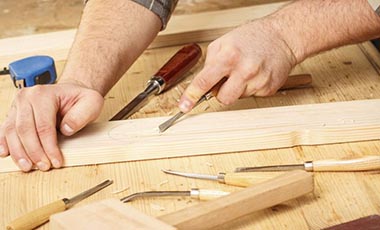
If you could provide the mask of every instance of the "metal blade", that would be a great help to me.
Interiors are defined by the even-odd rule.
[[[211,175],[205,174],[187,173],[181,172],[170,170],[160,169],[165,173],[175,175],[181,176],[189,178],[202,179],[209,180],[213,180],[218,181],[218,176]]]
[[[142,92],[137,96],[121,110],[115,115],[110,119],[110,121],[121,120],[125,119],[129,117],[137,111],[146,104],[149,95],[144,92]]]
[[[132,194],[121,199],[122,202],[126,203],[133,200],[137,198],[144,197],[154,197],[173,196],[190,196],[192,192],[188,191],[147,191],[145,192],[141,192]]]
[[[159,129],[160,133],[164,132],[165,131],[174,124],[175,120],[176,121],[184,115],[186,114],[182,112],[180,112],[178,113],[168,120],[160,125],[159,124]]]
[[[262,172],[279,171],[285,171],[294,170],[298,169],[305,170],[305,168],[304,164],[293,164],[291,165],[276,165],[270,166],[252,167],[239,167],[234,170],[234,172]]]
[[[160,125],[159,124],[159,129],[160,133],[164,132],[165,131],[169,128],[179,119],[184,115],[186,114],[182,112],[179,112],[171,118]],[[198,101],[193,107],[194,108],[200,104],[204,101],[209,99],[210,97],[207,95],[206,95],[202,97]]]
[[[69,200],[66,207],[70,207],[74,205],[80,201],[90,196],[108,186],[112,184],[114,182],[111,180],[107,180],[103,182],[81,193],[67,200]]]

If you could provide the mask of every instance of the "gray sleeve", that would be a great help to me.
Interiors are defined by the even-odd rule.
[[[139,4],[148,9],[157,15],[160,19],[162,23],[162,27],[161,30],[164,30],[171,16],[171,15],[175,8],[177,4],[178,0],[131,0],[134,2]],[[84,0],[84,4],[85,4],[90,0]]]
[[[150,10],[154,13],[161,19],[162,25],[162,30],[165,29],[168,22],[171,16],[171,15],[175,8],[177,4],[178,0],[131,0],[141,5]]]

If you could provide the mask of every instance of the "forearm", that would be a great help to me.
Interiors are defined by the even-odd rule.
[[[125,0],[103,1],[98,1],[94,0],[88,2],[84,10],[81,22],[73,45],[70,51],[67,63],[63,72],[60,82],[71,81],[76,81],[85,86],[96,90],[104,96],[112,87],[152,41],[162,27],[159,17],[152,12],[138,4],[131,1]]]
[[[300,0],[292,3],[275,13],[266,18],[269,22],[279,33],[293,52],[296,58],[298,63],[310,56],[320,52],[344,45],[356,43],[372,39],[380,36],[380,18],[371,7],[367,0]]]

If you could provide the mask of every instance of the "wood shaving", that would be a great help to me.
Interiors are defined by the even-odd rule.
[[[162,181],[162,182],[158,184],[158,187],[160,187],[165,184],[169,182],[168,180],[166,180]]]
[[[282,96],[283,95],[287,95],[287,92],[285,91],[281,91]]]
[[[152,209],[159,211],[164,211],[165,209],[165,208],[157,204],[151,203],[150,206]]]
[[[208,110],[210,107],[208,104],[204,109],[204,111]]]
[[[210,167],[213,167],[213,164],[208,162],[205,162],[205,166],[206,165]]]
[[[118,190],[111,192],[113,194],[117,194],[125,191],[129,189],[130,189],[129,185],[128,187]]]

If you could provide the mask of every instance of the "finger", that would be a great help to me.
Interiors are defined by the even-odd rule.
[[[50,100],[42,101],[40,100],[35,102],[33,105],[33,110],[35,121],[37,134],[40,142],[44,151],[44,152],[50,161],[54,168],[60,168],[63,163],[63,159],[62,154],[58,146],[57,136],[56,123],[58,107]]]
[[[7,144],[5,136],[5,123],[3,123],[0,127],[0,157],[5,157],[9,155],[8,145]]]
[[[64,116],[60,125],[60,129],[63,134],[67,136],[72,135],[84,127],[84,126],[93,121],[98,117],[101,111],[104,101],[102,96],[96,92],[93,92],[86,94],[79,99],[67,112]]]
[[[51,166],[50,162],[45,153],[43,149],[38,136],[37,133],[34,114],[33,112],[32,105],[23,98],[23,100],[19,100],[17,104],[18,112],[16,116],[16,130],[18,135],[21,142],[24,147],[26,153],[34,164],[41,170],[45,171],[49,170]]]
[[[206,65],[199,73],[190,84],[185,91],[180,100],[179,105],[180,110],[185,113],[189,112],[194,106],[197,101],[208,91],[221,80],[225,76],[229,74],[226,68],[209,65]]]
[[[228,105],[233,103],[240,98],[245,91],[247,86],[247,82],[246,81],[249,77],[249,73],[243,73],[238,71],[234,71],[230,76],[227,81],[222,86],[219,91],[217,95],[217,100],[223,104]]]
[[[15,108],[11,108],[9,115],[7,120],[4,125],[5,138],[7,143],[9,152],[13,160],[19,167],[19,168],[25,172],[27,172],[31,170],[33,165],[26,153],[23,146],[20,141],[16,131],[15,122],[14,118],[16,117],[16,113],[17,113]]]
[[[247,86],[241,97],[244,98],[244,97],[255,96],[266,96],[269,92],[269,90],[271,86],[271,75],[264,72],[259,72],[256,76],[249,81],[248,80]]]

